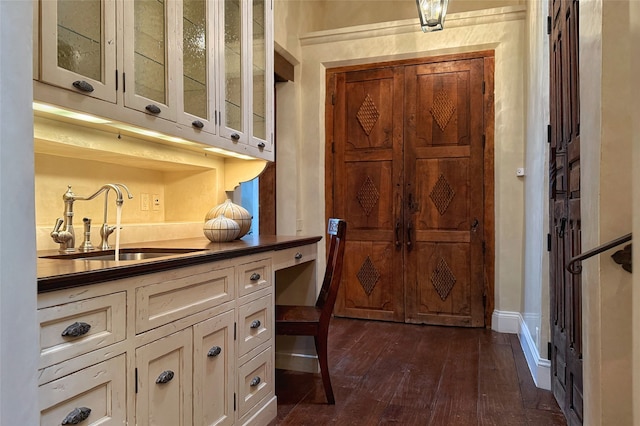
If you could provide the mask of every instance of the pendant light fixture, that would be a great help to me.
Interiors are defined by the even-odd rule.
[[[448,0],[416,0],[419,14],[422,31],[427,32],[438,31],[443,29],[446,12],[447,10]]]

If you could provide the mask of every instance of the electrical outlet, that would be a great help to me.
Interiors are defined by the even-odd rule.
[[[160,210],[161,204],[160,195],[158,194],[153,194],[152,198],[153,206],[153,210],[156,211]]]
[[[140,207],[141,211],[147,211],[149,210],[150,202],[150,195],[147,193],[141,193],[140,196]]]

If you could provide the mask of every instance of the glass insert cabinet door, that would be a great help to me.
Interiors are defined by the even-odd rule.
[[[116,9],[114,0],[49,0],[41,2],[41,38],[42,72],[41,79],[45,82],[84,94],[111,102],[116,102]]]
[[[215,22],[215,3],[204,0],[183,0],[181,18],[178,22],[182,24],[182,98],[183,123],[191,125],[195,128],[215,133],[215,111],[210,83],[214,78],[210,74],[213,69],[214,58],[213,54]]]
[[[128,0],[124,2],[124,65],[123,86],[125,106],[142,111],[148,114],[174,120],[176,116],[176,79],[177,59],[175,22],[176,18],[176,1],[168,0]]]
[[[264,0],[224,0],[224,5],[221,12],[224,24],[224,34],[220,49],[222,53],[220,91],[221,95],[220,108],[222,114],[221,121],[221,135],[237,142],[247,143],[265,149],[271,150],[271,142],[265,143],[271,136],[271,122],[273,91],[273,73],[267,71],[273,69],[272,58],[273,46],[271,24],[271,3]]]

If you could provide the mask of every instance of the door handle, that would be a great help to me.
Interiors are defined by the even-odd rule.
[[[564,238],[565,229],[566,225],[567,219],[566,217],[562,217],[560,223],[560,228],[558,231],[558,237],[560,238]]]
[[[400,221],[398,221],[396,222],[395,231],[395,246],[398,247],[401,245],[400,238],[400,233],[401,225]]]
[[[479,227],[479,222],[477,218],[475,218],[471,226],[471,232],[476,232],[477,230],[478,225]]]
[[[407,247],[410,251],[412,244],[411,238],[412,228],[412,223],[410,220],[407,226]]]

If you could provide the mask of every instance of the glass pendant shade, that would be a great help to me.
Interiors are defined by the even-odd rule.
[[[416,0],[419,14],[422,31],[425,32],[438,31],[443,29],[444,22],[448,4],[448,0]]]

